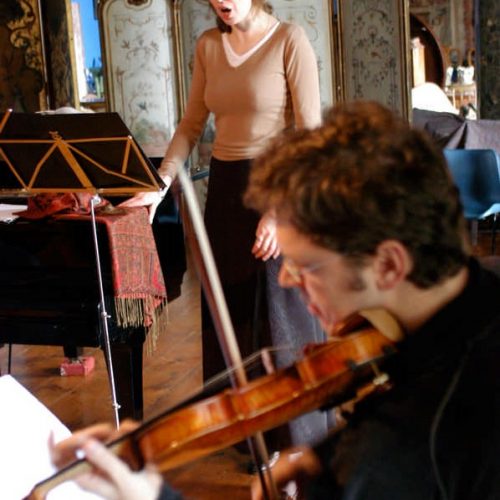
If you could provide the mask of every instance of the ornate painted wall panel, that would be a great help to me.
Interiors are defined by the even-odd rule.
[[[176,18],[176,36],[179,49],[180,63],[178,69],[178,73],[181,101],[181,109],[184,110],[186,105],[193,68],[194,54],[196,41],[201,34],[206,30],[215,26],[215,18],[207,2],[203,0],[175,0],[174,7]]]
[[[43,53],[41,39],[40,15],[37,0],[1,0],[0,5],[0,112],[10,108],[16,111],[33,112],[47,107],[45,90]]]
[[[102,32],[107,88],[107,97],[109,110],[118,112],[148,156],[162,156],[174,131],[177,121],[177,102],[171,15],[168,0],[104,0],[100,9],[100,21]]]
[[[378,101],[408,117],[409,112],[409,87],[408,74],[409,46],[407,1],[403,0],[339,0],[339,22],[343,79],[343,91],[345,100],[366,99]]]
[[[277,15],[281,20],[295,23],[302,26],[306,32],[315,52],[318,64],[321,98],[323,108],[331,106],[335,100],[335,78],[333,60],[332,15],[329,3],[325,1],[309,0],[280,0],[273,2]]]

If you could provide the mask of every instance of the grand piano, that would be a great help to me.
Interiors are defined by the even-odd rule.
[[[98,285],[95,254],[91,224],[87,221],[67,221],[48,219],[33,221],[18,219],[12,223],[0,223],[0,344],[49,345],[61,346],[66,356],[75,357],[80,354],[82,347],[103,347],[103,335],[100,317]],[[121,327],[117,324],[113,303],[112,276],[108,236],[104,226],[97,227],[106,309],[110,316],[108,323],[115,380],[120,420],[126,418],[141,419],[143,415],[143,346],[148,331],[143,327]],[[158,209],[152,226],[164,278],[169,302],[179,297],[186,265],[183,230],[172,194],[168,194]],[[159,163],[159,159],[153,159],[153,165]]]
[[[0,223],[0,344],[62,345],[66,354],[76,355],[80,347],[104,347],[95,251],[91,223],[87,220],[17,220],[11,224]],[[0,121],[0,191],[3,196],[10,193],[69,192],[73,191],[88,192],[88,188],[97,186],[104,196],[124,196],[145,189],[160,189],[161,180],[131,136],[127,128],[116,113],[42,116],[7,112]],[[141,419],[143,412],[142,379],[142,351],[147,331],[144,326],[123,328],[115,320],[108,234],[104,225],[97,224],[100,257],[106,308],[109,314],[108,327],[110,333],[111,349],[120,419],[127,418]]]
[[[50,345],[62,346],[67,356],[78,356],[81,347],[104,347],[103,335],[99,312],[99,292],[97,278],[96,262],[90,223],[85,221],[59,221],[55,220],[29,221],[19,220],[11,224],[0,223],[0,339],[0,343],[11,344]],[[108,323],[115,380],[120,419],[127,418],[141,419],[143,414],[142,373],[142,355],[146,331],[144,327],[122,328],[117,325],[113,308],[111,271],[107,235],[103,228],[98,225],[98,235],[106,308],[110,316]]]

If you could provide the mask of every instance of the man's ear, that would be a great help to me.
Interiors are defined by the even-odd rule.
[[[406,247],[400,242],[396,240],[384,240],[377,248],[375,257],[372,263],[375,274],[375,281],[380,290],[388,290],[393,288],[405,279],[411,271],[413,266],[413,261]]]

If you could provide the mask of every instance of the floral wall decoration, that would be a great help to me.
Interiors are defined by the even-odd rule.
[[[342,56],[345,99],[369,99],[378,101],[406,115],[408,111],[408,78],[407,67],[409,52],[404,3],[399,0],[359,0],[355,2],[344,0],[339,2],[341,11]]]
[[[101,25],[103,30],[108,106],[110,110],[118,112],[147,155],[151,157],[163,156],[177,123],[176,81],[174,67],[171,13],[168,3],[164,0],[106,0],[101,7]]]

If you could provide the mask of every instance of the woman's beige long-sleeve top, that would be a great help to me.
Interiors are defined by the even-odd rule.
[[[289,127],[313,127],[321,122],[321,111],[318,72],[316,56],[304,31],[300,26],[282,22],[270,38],[239,67],[229,66],[224,50],[220,31],[214,28],[203,33],[197,41],[192,82],[186,111],[171,141],[160,170],[162,176],[169,175],[173,178],[178,167],[184,164],[203,129],[210,112],[214,113],[216,133],[211,155],[221,160],[254,159],[265,147],[270,139]]]

